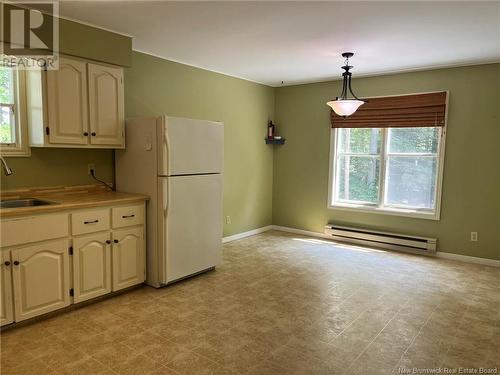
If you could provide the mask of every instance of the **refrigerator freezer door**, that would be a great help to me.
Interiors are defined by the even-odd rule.
[[[165,116],[159,126],[158,132],[159,148],[161,156],[158,161],[158,175],[163,176],[169,176],[214,173],[222,173],[223,165],[224,133],[223,124],[218,122],[171,117]]]
[[[170,177],[160,177],[164,204],[164,220],[163,242],[166,253],[166,263],[165,268],[166,274],[164,283],[168,283],[213,267],[221,261],[222,237],[222,176],[218,174],[207,175],[182,176]]]

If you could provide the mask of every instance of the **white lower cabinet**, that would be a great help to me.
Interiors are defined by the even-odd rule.
[[[103,233],[84,236],[73,240],[73,278],[74,302],[76,303],[100,296],[111,292],[111,242],[109,233]]]
[[[94,298],[145,282],[144,204],[135,205],[81,210],[76,210],[62,214],[44,214],[2,220],[0,275],[0,326],[24,320]]]
[[[0,292],[1,296],[0,301],[0,325],[5,325],[13,322],[14,320],[12,293],[12,265],[10,257],[10,251],[6,250],[1,253],[0,276]]]
[[[45,313],[62,308],[70,304],[70,285],[68,243],[66,238],[11,250],[15,316],[15,321],[21,321]]]
[[[144,232],[142,227],[138,228],[118,230],[113,232],[113,291],[119,290],[131,286],[144,282],[145,277],[144,260]]]

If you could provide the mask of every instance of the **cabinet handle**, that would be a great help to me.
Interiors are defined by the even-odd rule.
[[[130,218],[135,217],[135,214],[130,214],[132,215],[124,215],[121,217],[125,219],[126,218]]]
[[[12,263],[16,266],[17,266],[21,263],[19,261],[15,261]]]
[[[84,132],[83,134],[84,136],[88,136],[90,134],[88,132]]]
[[[116,239],[113,240],[114,243],[118,243],[119,241]]]
[[[96,219],[97,220],[89,221],[84,221],[84,224],[88,224],[97,223],[100,221]]]
[[[9,261],[5,261],[5,264],[4,262],[5,266],[8,266],[12,263]]]
[[[92,132],[91,135],[92,136],[96,136],[96,132]]]
[[[104,241],[107,243],[105,244],[111,244],[111,241],[109,240]]]

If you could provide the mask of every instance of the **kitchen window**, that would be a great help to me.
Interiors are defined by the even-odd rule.
[[[0,66],[0,151],[3,156],[29,156],[29,152],[27,136],[27,129],[25,103],[24,76],[24,72],[13,67],[5,66]]]
[[[444,143],[444,127],[391,127],[387,128],[332,128],[332,151],[329,208],[335,208],[435,219],[439,219],[440,197]]]

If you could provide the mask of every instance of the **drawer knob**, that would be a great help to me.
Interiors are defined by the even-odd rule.
[[[104,241],[107,243],[105,244],[111,244],[111,241],[109,240]]]
[[[91,134],[92,136],[96,136],[96,132],[92,132]]]
[[[132,215],[124,215],[121,217],[125,219],[126,218],[130,218],[135,217],[135,214],[130,214]]]
[[[116,239],[113,240],[114,243],[118,243],[119,241]]]
[[[4,262],[5,266],[8,266],[12,263],[9,261],[5,261],[5,264]]]
[[[15,261],[12,263],[16,266],[17,266],[21,263],[19,261]]]
[[[97,223],[100,221],[96,219],[97,220],[89,221],[84,221],[84,224],[88,224]]]
[[[88,132],[84,132],[83,134],[84,136],[88,136],[90,134]]]

